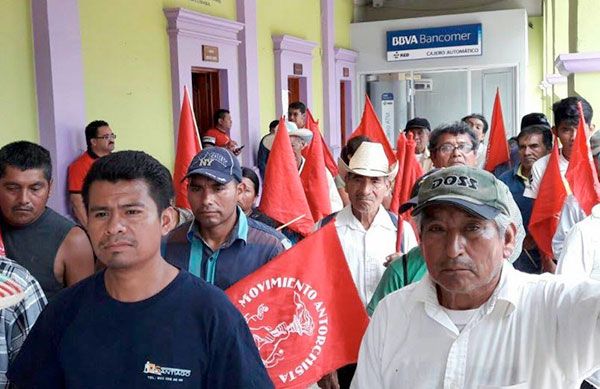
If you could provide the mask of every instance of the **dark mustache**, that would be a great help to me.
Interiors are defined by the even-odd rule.
[[[137,245],[137,241],[135,239],[124,237],[118,237],[116,238],[110,238],[102,240],[99,244],[100,248],[105,248],[112,245],[119,244],[123,244],[123,243],[134,246]]]

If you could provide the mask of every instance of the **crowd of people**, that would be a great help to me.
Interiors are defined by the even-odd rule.
[[[303,102],[292,102],[284,128],[275,120],[258,145],[257,166],[241,166],[238,156],[243,147],[231,138],[232,119],[229,110],[221,109],[214,114],[214,127],[200,133],[203,149],[191,160],[186,174],[188,208],[175,207],[172,175],[158,160],[141,151],[114,151],[116,136],[108,122],[96,119],[85,128],[87,150],[70,165],[67,174],[72,215],[60,215],[46,205],[52,192],[52,163],[48,150],[33,142],[19,141],[0,147],[0,297],[0,384],[26,388],[180,387],[265,388],[273,386],[244,318],[222,292],[304,238],[301,233],[256,207],[262,189],[270,185],[266,174],[277,131],[287,132],[300,176],[314,132],[306,128],[307,110]],[[382,144],[367,136],[353,136],[341,150],[337,175],[324,167],[331,213],[315,223],[314,230],[333,222],[358,296],[372,320],[361,343],[358,362],[329,373],[317,383],[321,388],[473,388],[477,387],[556,388],[600,387],[600,282],[600,204],[588,215],[569,191],[552,244],[553,256],[541,253],[528,227],[554,142],[560,142],[559,165],[563,181],[573,154],[575,136],[586,136],[595,169],[600,169],[600,132],[595,132],[592,106],[582,97],[567,97],[553,105],[553,126],[541,112],[524,115],[518,135],[507,141],[511,148],[511,162],[491,173],[484,170],[489,126],[485,117],[476,113],[433,129],[426,117],[410,119],[403,130],[415,140],[415,158],[425,174],[413,184],[410,200],[397,209],[389,208],[395,179],[401,165],[389,161]],[[411,222],[397,216],[408,211],[413,217]],[[581,104],[584,133],[578,132]]]

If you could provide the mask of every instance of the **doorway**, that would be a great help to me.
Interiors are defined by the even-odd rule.
[[[517,134],[516,79],[516,67],[498,67],[496,68],[475,68],[424,70],[415,70],[365,75],[365,89],[391,143],[395,144],[396,139],[403,130],[408,120],[417,117],[427,118],[434,129],[438,125],[456,121],[471,113],[481,113],[490,122],[496,88],[500,90],[504,121],[508,136]]]
[[[194,68],[192,71],[192,103],[199,132],[201,134],[213,126],[213,115],[220,108],[220,77],[218,69],[212,69]]]
[[[301,101],[300,95],[300,77],[288,77],[288,104],[293,102],[300,101]],[[287,107],[283,107],[286,109],[287,111]]]

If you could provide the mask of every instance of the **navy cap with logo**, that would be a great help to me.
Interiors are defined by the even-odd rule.
[[[477,168],[465,166],[454,166],[438,170],[423,180],[419,188],[416,207],[412,214],[417,215],[427,207],[437,205],[448,204],[456,206],[470,213],[485,219],[492,219],[500,213],[510,216],[509,202],[511,194],[504,184],[487,171]]]
[[[423,128],[428,130],[431,131],[431,127],[429,122],[427,119],[423,118],[415,117],[407,122],[406,126],[404,131],[406,132],[407,131],[414,128]]]
[[[242,171],[238,160],[229,150],[219,147],[211,147],[203,150],[194,157],[189,166],[185,177],[187,178],[193,175],[202,175],[222,184],[226,184],[235,178],[238,182],[242,182]]]

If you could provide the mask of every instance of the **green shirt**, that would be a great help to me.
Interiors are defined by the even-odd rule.
[[[367,313],[371,316],[379,302],[387,295],[401,288],[419,280],[424,276],[427,271],[426,265],[420,247],[416,246],[406,254],[391,262],[385,271],[376,289],[372,298],[367,307]]]

